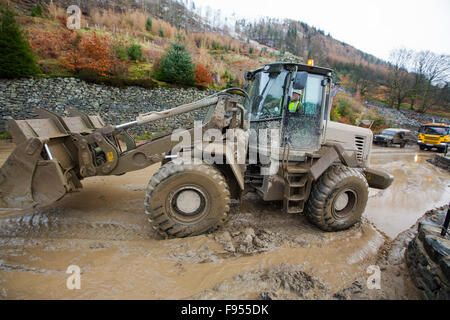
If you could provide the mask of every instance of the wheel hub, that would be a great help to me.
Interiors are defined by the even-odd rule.
[[[332,211],[334,216],[338,219],[343,219],[353,210],[357,203],[358,199],[357,193],[353,190],[349,188],[350,189],[345,189],[339,192],[335,198],[332,205]]]
[[[207,212],[209,205],[209,198],[206,192],[203,188],[193,185],[183,185],[170,193],[168,199],[168,208],[171,215],[176,219],[185,223],[193,223],[203,217]]]
[[[343,192],[337,197],[334,205],[336,210],[339,211],[343,210],[347,205],[349,200],[349,197],[347,193]]]
[[[189,215],[195,214],[196,210],[197,212],[201,205],[201,196],[197,191],[187,189],[189,190],[184,190],[179,193],[176,198],[176,206],[182,214]]]

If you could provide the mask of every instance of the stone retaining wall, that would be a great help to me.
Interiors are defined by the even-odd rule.
[[[438,154],[437,153],[433,159],[426,160],[433,164],[437,166],[450,172],[450,157],[448,156]]]
[[[444,237],[440,236],[441,228],[444,219],[448,209],[446,208],[438,214],[419,223],[418,230],[418,235],[410,242],[406,251],[406,261],[417,288],[420,289],[422,294],[425,299],[431,299],[450,300],[450,235],[448,234]]]
[[[146,89],[138,87],[119,88],[93,84],[74,78],[32,78],[30,79],[8,80],[0,80],[0,131],[5,131],[5,123],[10,119],[26,119],[35,117],[32,107],[38,106],[43,107],[62,115],[67,115],[66,107],[74,107],[91,115],[99,114],[106,124],[118,124],[134,120],[138,114],[153,111],[160,111],[198,100],[214,93],[214,90],[201,90],[194,88],[162,88]],[[194,120],[202,120],[208,109],[204,109],[156,122],[142,127],[138,127],[129,131],[134,134],[142,134],[146,131],[150,133],[166,132],[178,128],[192,125]]]

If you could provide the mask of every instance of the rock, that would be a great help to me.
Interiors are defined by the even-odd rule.
[[[244,231],[244,233],[246,236],[255,237],[255,232],[253,228],[246,228]]]
[[[422,123],[433,122],[437,122],[450,124],[450,121],[447,119],[420,113],[414,111],[408,110],[398,110],[390,107],[384,104],[371,101],[366,103],[366,107],[370,109],[376,109],[381,117],[382,116],[388,120],[388,125],[412,130],[417,132],[420,127]]]
[[[219,241],[223,241],[228,242],[232,241],[232,238],[229,232],[227,231],[226,231],[222,233],[217,236],[216,235],[216,240]]]
[[[215,240],[224,247],[224,250],[230,252],[235,252],[236,250],[233,244],[231,234],[227,231],[224,232],[215,236]]]

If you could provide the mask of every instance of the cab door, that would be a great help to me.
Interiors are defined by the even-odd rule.
[[[279,73],[269,73],[261,72],[256,76],[255,83],[251,90],[256,90],[259,92],[250,92],[251,97],[255,97],[251,109],[251,128],[257,136],[249,139],[249,151],[269,156],[278,157],[279,150],[282,143],[282,127],[283,99],[287,84],[289,72],[285,69]],[[276,154],[272,154],[277,149]]]
[[[291,112],[288,107],[285,107],[285,113],[283,131],[284,141],[288,142],[292,151],[314,152],[320,149],[321,138],[323,127],[323,105],[324,105],[327,80],[324,76],[312,74],[308,74],[306,84],[301,99],[301,104],[295,112]],[[289,106],[289,98],[286,105]]]

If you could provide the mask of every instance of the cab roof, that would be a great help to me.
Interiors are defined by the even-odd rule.
[[[253,71],[250,71],[250,73],[254,74],[254,73],[266,70],[273,69],[285,69],[290,70],[296,67],[298,71],[304,71],[310,73],[317,74],[325,76],[331,76],[333,70],[328,68],[303,64],[287,62],[273,62],[275,63],[271,63],[267,64],[262,68],[257,69]]]

